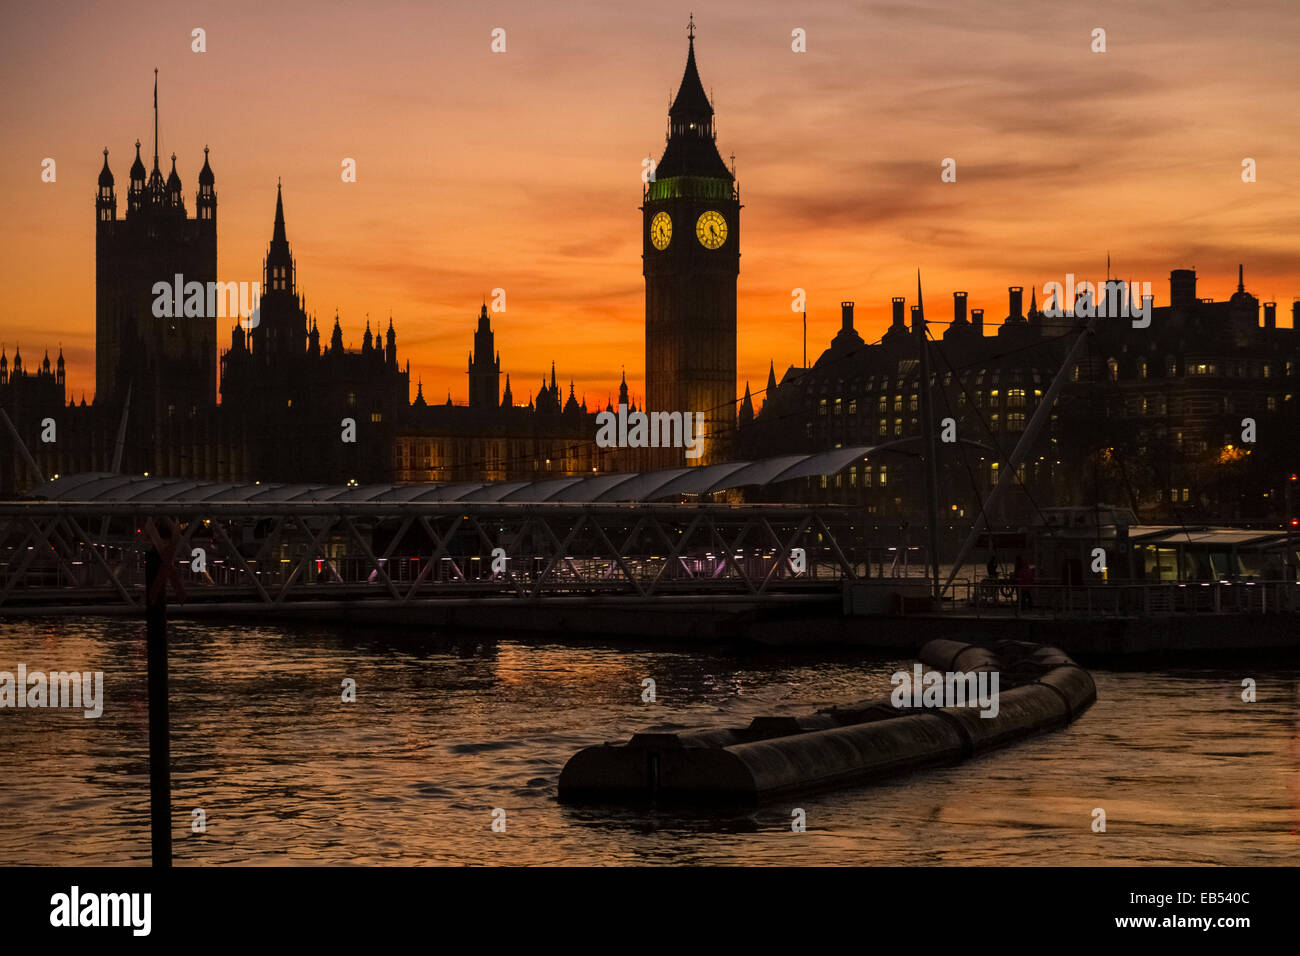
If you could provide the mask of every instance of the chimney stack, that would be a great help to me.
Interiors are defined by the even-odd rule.
[[[905,297],[893,297],[891,301],[892,303],[892,326],[896,328],[901,328],[905,327],[905,315],[904,311],[905,301]]]
[[[1263,302],[1264,316],[1264,329],[1276,329],[1276,302]]]
[[[984,326],[984,310],[981,308],[976,308],[971,310],[972,326],[982,338]]]
[[[1009,297],[1009,313],[1008,318],[1013,321],[1023,318],[1022,307],[1022,299],[1023,287],[1017,286],[1008,287]]]
[[[918,305],[911,306],[911,329],[913,333],[918,333],[920,329],[920,324],[922,316],[922,308]]]
[[[853,332],[853,325],[854,301],[841,301],[842,317],[842,331],[849,333]]]
[[[1292,315],[1293,329],[1300,329],[1300,297],[1297,297],[1293,302]]]
[[[967,309],[967,293],[963,291],[953,292],[954,301],[953,324],[958,325],[965,324],[967,321],[966,313]]]

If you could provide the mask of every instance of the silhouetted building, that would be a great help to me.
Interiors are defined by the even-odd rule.
[[[158,146],[157,85],[155,76],[153,166],[147,177],[137,139],[124,219],[117,218],[117,198],[105,148],[96,201],[96,401],[118,402],[131,386],[138,409],[146,405],[165,414],[192,417],[216,403],[216,316],[207,314],[206,288],[217,279],[217,208],[214,179],[205,147],[194,218],[187,215],[174,153],[171,171],[165,182],[159,166]],[[205,292],[202,310],[175,301],[163,316],[157,315],[158,282],[173,290],[176,284],[201,283]]]
[[[707,418],[704,454],[695,460],[684,459],[682,450],[662,450],[658,464],[708,464],[728,459],[734,429],[737,316],[737,283],[740,253],[739,193],[732,171],[727,168],[716,147],[712,105],[705,93],[695,63],[692,25],[685,74],[669,111],[667,145],[643,196],[643,272],[645,279],[646,411],[703,413]]]
[[[1152,307],[1149,327],[1135,328],[1129,317],[1101,318],[1035,447],[1018,469],[1016,485],[1001,517],[1027,516],[1048,505],[1087,505],[1117,499],[1145,517],[1180,521],[1193,516],[1246,520],[1280,516],[1283,478],[1300,465],[1300,452],[1288,437],[1300,433],[1296,417],[1297,332],[1276,327],[1276,304],[1265,302],[1261,321],[1258,301],[1246,292],[1240,273],[1237,292],[1226,303],[1197,298],[1195,272],[1175,269],[1170,278],[1170,306]],[[922,507],[919,345],[915,306],[911,329],[904,320],[906,298],[894,297],[891,324],[879,343],[867,346],[853,330],[853,303],[842,305],[842,326],[827,350],[808,369],[790,368],[778,382],[773,368],[759,412],[748,397],[738,412],[739,445],[743,458],[853,446],[887,446],[841,474],[808,481],[805,499],[861,503],[869,515],[918,516]],[[1074,313],[1052,319],[1039,308],[1035,291],[1025,315],[1021,288],[1008,289],[1008,311],[995,336],[984,336],[982,309],[967,315],[967,293],[955,292],[952,322],[930,349],[936,421],[952,418],[961,443],[938,444],[941,512],[947,517],[969,519],[976,514],[1058,371],[1076,334]],[[1253,422],[1259,441],[1242,442],[1247,418]]]

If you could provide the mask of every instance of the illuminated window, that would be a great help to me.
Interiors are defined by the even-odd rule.
[[[887,483],[887,465],[881,465],[879,471],[879,486],[884,487]]]
[[[1025,414],[1018,412],[1007,414],[1007,429],[1013,431],[1023,431],[1025,427]]]
[[[901,418],[895,418],[894,423],[894,436],[901,436],[903,433],[903,419]]]
[[[1022,388],[1012,388],[1007,391],[1006,402],[1008,409],[1021,409],[1025,407],[1025,390]]]
[[[827,403],[826,399],[820,399],[818,413],[821,416],[825,416],[827,413]]]

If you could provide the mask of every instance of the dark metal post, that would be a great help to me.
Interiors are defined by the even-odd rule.
[[[149,734],[150,801],[152,865],[159,868],[169,868],[172,863],[169,722],[169,699],[166,618],[166,592],[162,557],[156,548],[150,547],[145,554],[146,582],[147,667]]]
[[[942,599],[943,589],[940,579],[940,569],[938,515],[938,489],[933,396],[931,392],[929,351],[921,290],[920,274],[918,269],[918,309],[915,333],[918,339],[920,386],[920,409],[923,427],[925,471],[924,480],[924,495],[929,528],[928,545],[930,555],[928,571],[933,574],[933,593],[937,602]]]

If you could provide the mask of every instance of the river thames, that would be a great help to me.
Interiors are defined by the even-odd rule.
[[[560,806],[556,780],[566,760],[580,748],[648,729],[743,726],[755,715],[805,713],[819,707],[890,693],[889,675],[912,666],[911,658],[856,652],[780,653],[757,649],[526,641],[473,634],[426,637],[298,626],[235,626],[170,623],[172,774],[176,865],[244,864],[733,865],[1294,865],[1300,858],[1300,665],[1177,665],[1138,671],[1091,666],[1099,701],[1072,726],[955,766],[916,773],[887,783],[807,797],[746,812],[686,812]],[[148,865],[149,853],[145,655],[141,621],[91,618],[0,622],[0,671],[104,671],[104,713],[94,720],[75,710],[0,708],[0,865]],[[1256,702],[1241,700],[1246,677],[1257,681]],[[806,812],[806,833],[790,829],[795,809]],[[655,680],[656,703],[641,700],[646,677]],[[1095,808],[1106,813],[1106,833],[1092,831]],[[356,702],[341,700],[346,679],[356,681]],[[191,832],[195,809],[202,809],[207,832]],[[505,810],[506,832],[491,829],[497,808]]]

